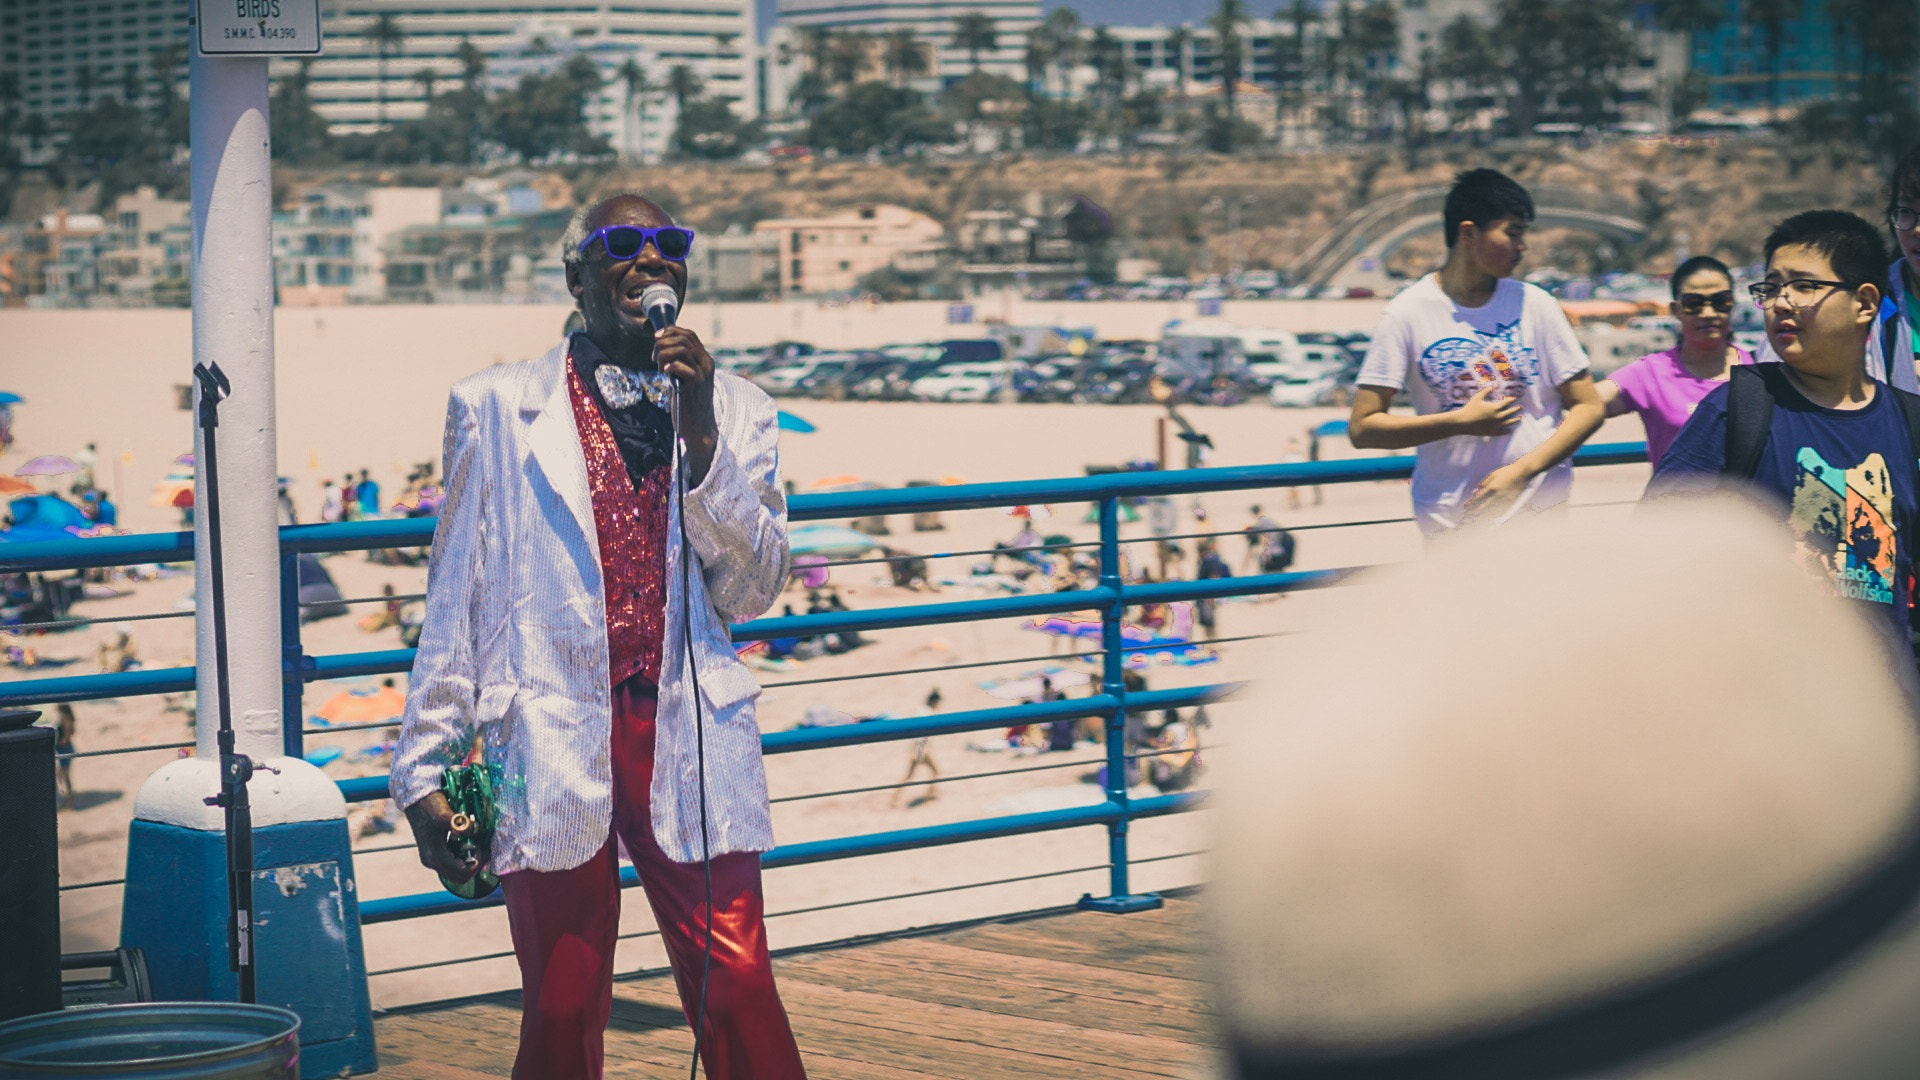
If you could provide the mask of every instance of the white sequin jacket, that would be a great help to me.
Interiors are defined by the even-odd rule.
[[[492,865],[496,872],[569,869],[587,861],[609,838],[611,819],[611,697],[604,589],[586,467],[565,378],[565,342],[540,360],[492,367],[456,383],[450,395],[444,447],[445,500],[433,546],[424,624],[389,784],[395,805],[407,807],[437,789],[443,769],[462,760],[477,733],[502,779]],[[760,689],[731,646],[728,623],[757,617],[772,605],[791,570],[785,501],[778,474],[776,409],[765,393],[739,377],[716,372],[713,402],[720,436],[711,469],[698,488],[670,501],[666,624],[650,806],[656,840],[670,859],[699,861],[701,828],[694,718],[680,613],[691,612],[694,662],[703,704],[709,834],[712,854],[772,849],[773,835],[754,703]],[[697,559],[682,597],[680,516]]]

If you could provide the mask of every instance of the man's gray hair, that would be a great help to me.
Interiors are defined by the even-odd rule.
[[[569,267],[581,265],[586,259],[581,249],[588,236],[587,220],[594,205],[583,205],[572,216],[560,239],[563,263]]]

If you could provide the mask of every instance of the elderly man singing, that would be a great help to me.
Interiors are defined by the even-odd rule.
[[[458,882],[476,873],[447,844],[453,813],[439,787],[443,771],[478,753],[499,775],[491,867],[500,877],[523,981],[524,1012],[514,1076],[522,1080],[601,1076],[620,903],[615,835],[630,854],[658,923],[708,1077],[781,1080],[805,1075],[770,969],[758,853],[774,846],[754,702],[759,688],[731,648],[728,625],[766,611],[791,566],[771,400],[744,380],[719,372],[694,332],[648,320],[669,287],[675,310],[684,298],[693,233],[643,197],[620,194],[577,215],[562,241],[567,281],[586,325],[539,360],[490,368],[452,387],[445,433],[446,500],[434,542],[425,621],[391,779],[393,798],[409,815],[423,864]]]

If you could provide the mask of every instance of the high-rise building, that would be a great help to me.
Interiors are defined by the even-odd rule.
[[[425,112],[427,80],[449,87],[462,75],[457,51],[465,40],[487,57],[521,62],[530,42],[564,52],[568,43],[593,41],[589,54],[598,61],[630,46],[651,84],[662,84],[673,67],[685,64],[701,76],[708,94],[733,102],[742,114],[751,114],[757,100],[753,54],[756,37],[753,0],[671,0],[670,4],[640,0],[321,0],[325,54],[311,62],[309,90],[316,109],[338,133],[376,130],[382,122],[417,118]],[[603,101],[589,108],[595,114],[607,111]],[[619,133],[600,131],[617,141]]]
[[[125,99],[129,84],[137,90],[136,101],[146,101],[152,93],[156,77],[154,58],[166,53],[159,70],[184,91],[191,4],[185,0],[0,0],[0,76],[11,75],[18,87],[18,102],[0,102],[0,108],[17,107],[22,118],[37,117],[51,128],[64,113],[89,106],[96,97],[106,94]]]
[[[956,22],[963,16],[978,14],[992,20],[995,48],[978,53],[982,70],[1023,80],[1026,34],[1041,22],[1041,4],[1036,0],[779,0],[779,26],[799,30],[815,27],[838,31],[857,31],[877,36],[899,30],[911,31],[933,46],[935,77],[961,78],[973,68],[969,49],[955,43]]]

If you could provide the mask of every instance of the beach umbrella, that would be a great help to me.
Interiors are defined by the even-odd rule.
[[[25,399],[17,394],[9,392],[0,392],[0,406],[5,406],[24,403]]]
[[[174,508],[189,508],[195,505],[195,492],[193,487],[188,486],[175,491],[168,505]]]
[[[184,491],[190,499],[193,490],[194,482],[191,478],[170,477],[157,484],[149,500],[149,505],[160,507],[167,507],[183,505],[191,505],[191,503],[182,504],[175,501]]]
[[[0,497],[19,495],[33,494],[37,492],[37,488],[30,482],[26,480],[8,476],[0,476]]]
[[[190,452],[177,456],[174,460],[175,464],[186,466],[194,466],[196,463],[195,455]]]
[[[371,723],[398,719],[404,711],[405,697],[396,688],[383,685],[357,687],[336,695],[320,706],[314,715],[332,725],[341,725]]]
[[[1322,438],[1348,434],[1348,420],[1329,420],[1318,425],[1312,429],[1312,435]]]
[[[1051,506],[1044,504],[1036,504],[1034,505],[1017,505],[1010,508],[1007,512],[1010,516],[1031,521],[1040,521],[1049,519],[1052,515]]]
[[[808,588],[818,588],[826,584],[830,578],[830,571],[826,564],[828,560],[823,556],[815,554],[795,556],[792,563],[792,575],[799,580],[802,585]]]
[[[778,430],[799,433],[814,433],[817,429],[815,425],[797,415],[784,410],[779,410],[777,414]]]
[[[809,491],[818,493],[864,491],[879,489],[882,485],[857,475],[843,474],[821,478],[809,485]]]
[[[794,555],[818,555],[829,559],[858,557],[883,547],[874,537],[847,527],[828,525],[811,525],[793,529],[790,534],[790,545]]]
[[[15,472],[15,476],[51,476],[75,473],[81,471],[81,466],[72,459],[61,455],[41,455],[31,459]]]

